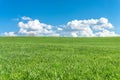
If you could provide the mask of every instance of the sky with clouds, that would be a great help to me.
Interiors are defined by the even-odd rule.
[[[119,36],[120,34],[120,0],[0,0],[0,36],[60,36],[79,37],[98,37],[115,36]]]

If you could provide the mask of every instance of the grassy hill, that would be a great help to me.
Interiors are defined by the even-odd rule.
[[[85,38],[55,37],[0,37],[0,80],[120,80],[120,38],[118,37],[95,38]]]

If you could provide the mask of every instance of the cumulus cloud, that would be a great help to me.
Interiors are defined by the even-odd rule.
[[[16,36],[15,32],[4,32],[3,35],[6,36]]]
[[[94,19],[82,20],[73,20],[68,22],[67,24],[63,25],[55,26],[47,24],[41,22],[37,19],[34,20],[29,17],[22,16],[22,21],[21,21],[18,23],[19,31],[18,30],[15,34],[15,32],[5,32],[4,35],[11,36],[21,35],[24,36],[24,35],[29,36],[62,36],[77,37],[99,37],[114,36],[118,36],[118,34],[117,34],[113,31],[112,30],[114,27],[108,20],[107,18]],[[25,22],[23,21],[26,20]]]
[[[71,36],[75,37],[79,37],[78,36],[76,32],[72,32],[71,35]]]
[[[62,31],[63,29],[58,27],[57,29],[58,31]]]
[[[106,30],[102,30],[104,31],[98,32],[94,35],[104,37],[109,36],[107,37],[112,36],[119,36],[119,35],[112,31]]]
[[[42,24],[39,20],[35,19],[36,20],[31,20],[26,23],[22,22],[19,22],[18,25],[20,29],[18,32],[19,34],[23,35],[27,35],[40,36],[59,36],[59,34],[55,33],[53,29],[53,27],[54,26],[43,23]]]
[[[68,32],[66,36],[81,37],[88,37],[103,36],[101,37],[108,36],[116,36],[118,35],[114,32],[110,30],[114,28],[114,27],[110,22],[109,23],[107,18],[99,18],[101,19],[96,19],[82,20],[75,20],[68,22],[65,29],[64,28],[64,32],[67,31]]]

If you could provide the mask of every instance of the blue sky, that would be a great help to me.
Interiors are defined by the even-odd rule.
[[[103,17],[109,20],[109,24],[110,22],[114,27],[114,31],[119,34],[120,28],[120,0],[0,0],[0,32],[1,34],[5,32],[16,31],[14,32],[19,31],[18,23],[21,21],[16,20],[14,20],[19,18],[19,19],[24,16],[25,16],[29,17],[33,19],[37,19],[41,22],[47,24],[54,25],[52,26],[64,25],[68,23],[69,21],[76,20],[82,20],[95,19],[99,19],[102,17]]]

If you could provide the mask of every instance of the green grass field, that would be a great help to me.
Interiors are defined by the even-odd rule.
[[[94,38],[70,38],[50,37],[0,37],[0,80],[120,80],[120,38],[118,37]]]

